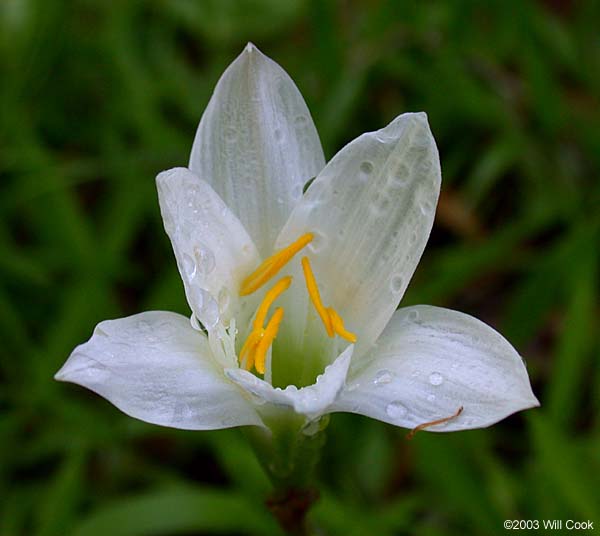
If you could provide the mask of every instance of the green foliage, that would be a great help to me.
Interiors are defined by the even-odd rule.
[[[187,311],[181,284],[162,228],[153,179],[159,170],[186,164],[196,125],[219,75],[249,39],[281,64],[296,81],[311,108],[328,157],[357,134],[380,127],[400,112],[425,110],[441,150],[443,193],[431,242],[404,302],[443,305],[474,314],[501,330],[526,358],[542,408],[509,418],[492,429],[447,435],[422,433],[409,443],[401,430],[352,415],[333,416],[320,473],[322,496],[311,517],[325,534],[497,534],[503,519],[591,519],[600,524],[600,376],[598,333],[598,265],[600,245],[600,45],[597,29],[600,11],[598,2],[348,2],[249,0],[241,2],[3,0],[0,4],[0,381],[0,536],[232,534],[277,534],[278,529],[262,505],[270,486],[239,431],[197,433],[172,431],[133,421],[91,393],[50,379],[75,345],[85,341],[98,321],[149,309]]]

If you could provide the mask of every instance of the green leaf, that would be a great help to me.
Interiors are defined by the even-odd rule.
[[[169,534],[185,534],[197,531],[218,534],[235,533],[239,534],[274,535],[280,534],[278,527],[259,501],[255,503],[242,496],[231,492],[205,488],[174,488],[154,491],[123,499],[111,505],[100,508],[76,525],[72,532],[73,536],[146,536]]]

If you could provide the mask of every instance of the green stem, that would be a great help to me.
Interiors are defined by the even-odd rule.
[[[254,427],[246,429],[246,433],[255,451],[260,462],[272,481],[274,488],[273,492],[267,500],[267,506],[285,531],[289,534],[303,536],[307,534],[306,516],[311,506],[318,498],[314,474],[325,439],[324,429],[326,422],[321,426],[312,423],[319,428],[313,435],[307,435],[303,430],[306,418],[286,409],[269,421],[270,429]]]

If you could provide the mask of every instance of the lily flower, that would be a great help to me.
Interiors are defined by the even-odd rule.
[[[497,331],[469,315],[438,307],[423,305],[397,308],[422,254],[432,228],[441,180],[439,156],[425,113],[403,113],[379,131],[365,133],[344,147],[326,165],[316,129],[299,90],[280,66],[249,44],[221,77],[200,122],[188,166],[159,173],[156,181],[165,230],[171,241],[192,315],[191,319],[172,312],[153,311],[99,323],[90,340],[76,348],[56,376],[58,380],[77,383],[101,395],[130,416],[150,423],[182,429],[203,430],[247,426],[276,430],[284,420],[309,436],[323,427],[322,416],[336,412],[357,413],[401,427],[442,432],[486,427],[517,411],[539,405],[532,391],[521,356]]]

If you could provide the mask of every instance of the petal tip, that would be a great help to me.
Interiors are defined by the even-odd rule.
[[[159,185],[164,183],[168,181],[175,175],[179,173],[184,172],[190,173],[190,169],[183,167],[176,167],[170,169],[159,172],[156,177],[156,183]]]
[[[67,381],[67,376],[64,371],[64,368],[61,368],[58,372],[57,371],[53,377],[53,379],[56,381],[60,381],[62,382]]]
[[[258,50],[258,48],[253,43],[249,41],[246,45],[244,49],[244,52],[249,53],[257,52]]]

